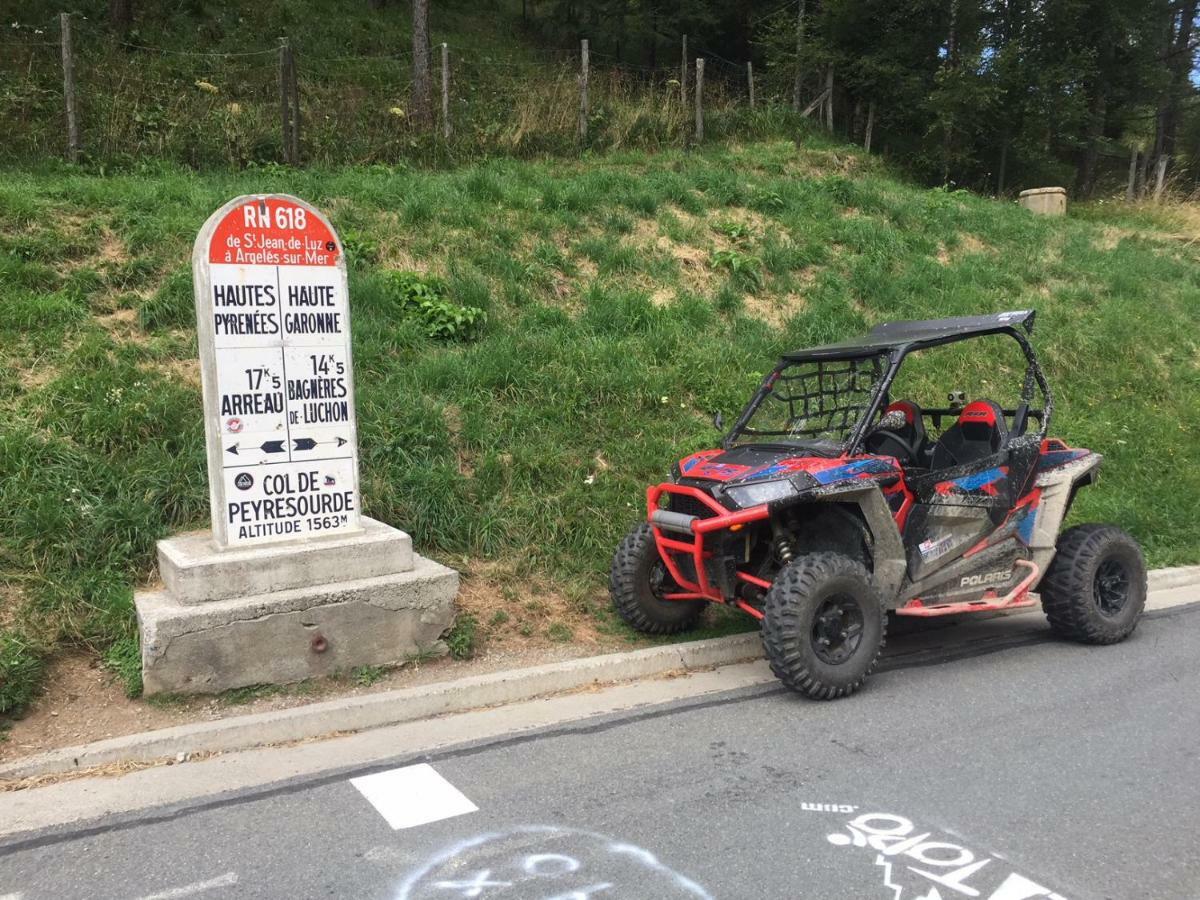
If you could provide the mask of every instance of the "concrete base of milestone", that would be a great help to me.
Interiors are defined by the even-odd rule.
[[[183,535],[160,542],[157,550],[164,589],[135,595],[142,645],[142,673],[145,693],[209,693],[255,684],[292,682],[362,666],[396,664],[415,655],[445,650],[439,638],[452,623],[459,579],[456,571],[414,554],[408,534],[367,518],[362,533],[314,541],[300,545],[219,551],[207,531]]]

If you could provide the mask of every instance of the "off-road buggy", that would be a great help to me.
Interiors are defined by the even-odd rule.
[[[787,686],[812,698],[831,699],[857,691],[873,668],[883,646],[888,615],[924,617],[1016,609],[1041,602],[1054,632],[1094,645],[1116,642],[1131,634],[1145,605],[1146,575],[1142,552],[1132,537],[1114,526],[1087,524],[1058,533],[1078,488],[1093,482],[1102,456],[1046,436],[1053,408],[1051,391],[1026,335],[1033,333],[1033,310],[881,325],[859,338],[787,354],[771,371],[717,448],[694,453],[673,466],[671,480],[647,489],[648,518],[621,542],[612,564],[610,590],[614,609],[632,627],[650,634],[679,633],[695,625],[709,602],[733,605],[759,620],[771,669]],[[951,391],[948,406],[922,409],[914,399],[891,397],[893,382],[910,353],[993,335],[1009,336],[1018,343],[1026,371],[1014,409]]]

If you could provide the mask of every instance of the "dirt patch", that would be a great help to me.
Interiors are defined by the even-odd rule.
[[[149,338],[139,327],[137,311],[133,309],[120,309],[111,313],[94,317],[97,324],[106,331],[115,342],[125,342],[143,345],[148,342]]]
[[[160,369],[170,377],[196,387],[201,387],[200,363],[198,359],[191,358],[187,359],[176,359],[165,362],[160,365]]]
[[[601,586],[570,596],[541,580],[518,574],[514,562],[472,562],[470,574],[463,579],[459,601],[461,609],[474,615],[478,622],[480,638],[487,652],[513,648],[532,649],[566,645],[589,647],[595,652],[627,645],[624,639],[604,634],[599,629],[599,621],[592,612],[605,602],[605,593]],[[593,461],[591,478],[608,468],[608,463],[599,457]]]
[[[1115,250],[1123,239],[1140,236],[1138,232],[1133,230],[1109,225],[1102,228],[1098,237],[1092,243],[1096,250],[1109,251]]]
[[[743,301],[745,313],[775,327],[783,327],[791,318],[804,309],[807,301],[801,292],[790,292],[783,295],[757,294],[747,294]],[[811,283],[816,274],[806,271],[802,277],[805,284]]]
[[[654,290],[650,296],[650,300],[653,305],[660,308],[669,305],[675,298],[675,291],[665,287],[661,287]]]
[[[730,207],[714,212],[710,217],[710,224],[719,225],[726,222],[731,222],[744,226],[749,229],[749,238],[760,237],[773,226],[773,222],[757,211],[741,207]]]
[[[44,363],[24,366],[14,365],[21,386],[27,392],[36,390],[58,377],[60,370],[55,366]]]
[[[958,257],[969,254],[990,253],[994,249],[969,232],[963,232],[958,235],[956,244],[952,247],[948,247],[939,241],[938,250],[936,256],[938,263],[943,266],[948,265],[955,261]]]
[[[0,583],[0,630],[9,627],[15,620],[17,613],[24,604],[24,594],[17,586],[10,583]]]
[[[123,241],[110,229],[106,227],[101,232],[101,242],[96,258],[100,264],[110,266],[117,266],[128,262],[129,258],[127,249]]]

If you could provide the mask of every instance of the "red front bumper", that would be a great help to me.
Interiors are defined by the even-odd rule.
[[[705,492],[697,488],[669,483],[664,483],[647,489],[647,516],[652,528],[658,551],[671,577],[682,590],[664,594],[664,600],[690,600],[701,599],[735,605],[757,618],[763,617],[759,610],[738,598],[725,596],[712,584],[705,563],[713,555],[705,546],[706,536],[725,529],[739,530],[747,524],[765,519],[769,516],[766,504],[734,512],[727,510]],[[689,497],[702,503],[714,515],[694,518],[685,533],[680,527],[664,528],[654,521],[654,513],[660,509],[659,503],[663,493]],[[741,571],[734,574],[740,580],[766,590],[771,587],[771,583]],[[681,555],[689,557],[696,576],[693,580],[684,576],[677,558]],[[674,536],[667,537],[663,531],[669,531]]]

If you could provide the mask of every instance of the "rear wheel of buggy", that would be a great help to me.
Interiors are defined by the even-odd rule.
[[[791,562],[779,573],[766,597],[762,630],[763,642],[773,673],[789,688],[814,699],[829,700],[850,695],[859,689],[874,667],[885,642],[886,618],[883,606],[863,564],[836,553],[807,554]]]
[[[633,529],[621,542],[613,559],[610,576],[610,598],[615,611],[630,626],[646,634],[662,635],[679,633],[694,628],[708,604],[703,600],[663,600],[662,595],[680,589],[671,577],[658,552],[651,527],[643,522]]]
[[[1147,574],[1142,551],[1133,537],[1115,526],[1086,524],[1067,529],[1058,539],[1056,554],[1039,586],[1044,610],[1053,632],[1069,639],[1089,644],[1109,644],[1124,640],[1135,628],[1145,605],[1147,591]]]

